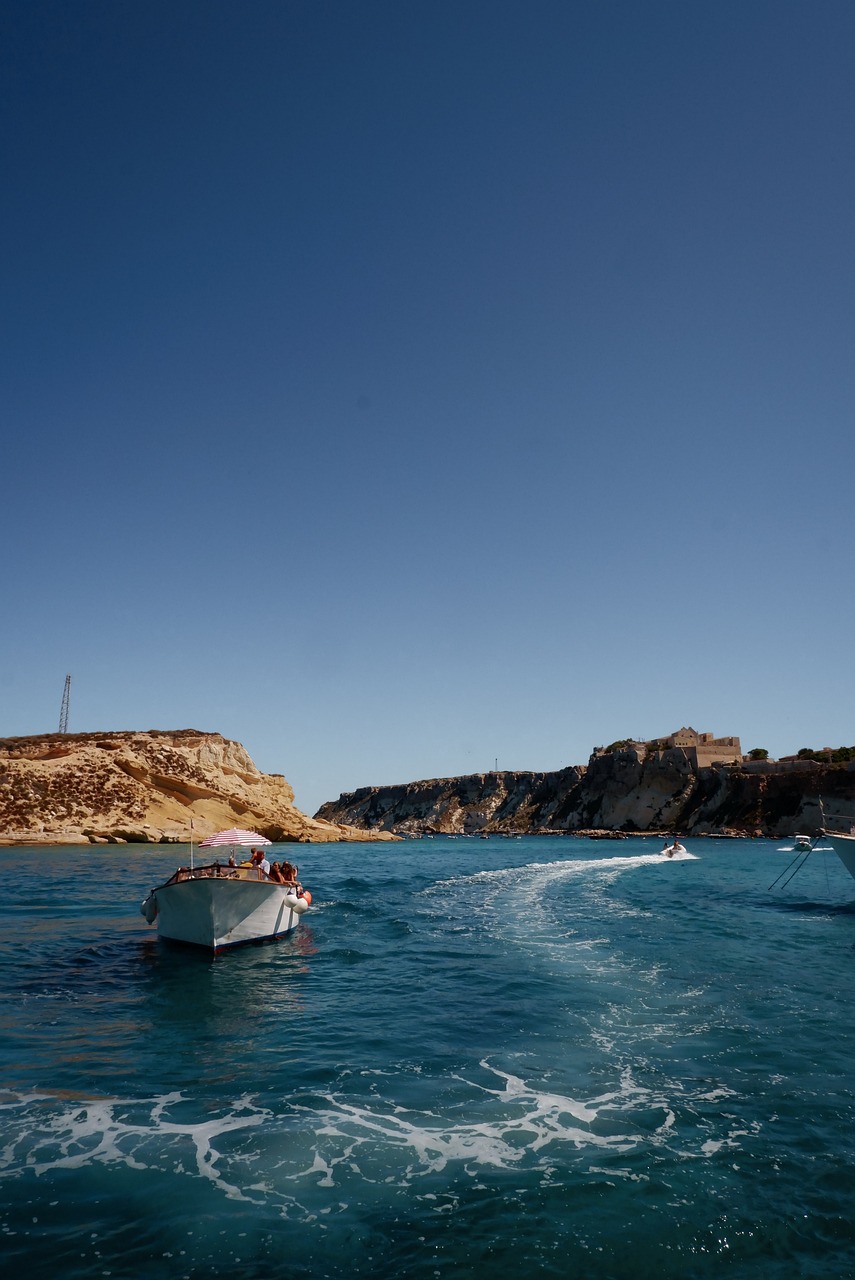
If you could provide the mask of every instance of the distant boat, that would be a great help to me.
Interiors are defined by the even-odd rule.
[[[235,850],[244,847],[262,848],[272,842],[254,832],[233,829],[204,840],[201,847],[224,846],[231,848],[230,864],[225,865],[219,862],[194,867],[192,842],[190,867],[178,868],[167,882],[151,890],[139,908],[148,923],[157,923],[159,937],[205,948],[215,953],[249,943],[274,940],[285,936],[294,929],[311,902],[311,896],[293,877],[286,882],[271,878],[261,866],[262,854],[255,860],[235,865]]]
[[[794,850],[812,851],[813,846],[813,841],[811,837],[804,835],[797,834],[793,837],[794,845]]]
[[[683,854],[687,852],[686,848],[680,843],[679,839],[675,839],[671,845],[666,844],[661,851],[661,856],[670,858],[676,855]]]

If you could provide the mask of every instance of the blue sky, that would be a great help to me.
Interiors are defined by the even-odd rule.
[[[551,769],[585,761],[592,747],[625,736],[660,736],[686,723],[780,753],[855,741],[851,679],[855,217],[855,6],[766,0],[295,2],[8,0],[0,16],[4,186],[0,278],[3,546],[0,574],[0,735],[56,730],[65,673],[72,673],[71,730],[199,727],[242,740],[261,769],[286,773],[305,811],[355,787],[501,768]]]

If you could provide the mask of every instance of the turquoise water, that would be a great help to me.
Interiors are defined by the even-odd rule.
[[[855,1277],[855,904],[855,885],[831,853],[816,853],[788,887],[767,891],[792,858],[780,841],[688,841],[690,858],[663,860],[656,840],[434,839],[394,844],[301,847],[301,876],[316,904],[290,939],[211,958],[159,942],[138,913],[140,899],[182,860],[177,849],[0,850],[6,906],[0,964],[0,1260],[34,1280],[38,1277],[403,1277],[428,1280],[539,1277]]]

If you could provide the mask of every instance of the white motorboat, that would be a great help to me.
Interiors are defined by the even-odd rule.
[[[814,842],[812,838],[806,835],[796,834],[793,838],[794,843],[793,847],[795,851],[812,851]]]
[[[666,844],[660,852],[662,856],[670,858],[687,852],[686,848],[680,842],[676,837],[672,844]]]
[[[202,947],[216,953],[232,947],[284,937],[294,929],[311,902],[311,896],[297,881],[296,874],[284,880],[271,878],[277,870],[275,866],[269,874],[265,868],[269,867],[259,850],[258,858],[236,865],[235,850],[242,845],[263,846],[271,842],[255,833],[232,830],[211,838],[201,846],[230,845],[233,852],[228,865],[217,862],[195,867],[191,848],[191,865],[179,869],[163,884],[151,890],[140,906],[141,913],[148,923],[156,923],[159,937]]]

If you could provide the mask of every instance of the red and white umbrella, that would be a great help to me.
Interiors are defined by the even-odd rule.
[[[241,829],[230,829],[211,836],[202,841],[199,847],[228,846],[239,846],[272,845],[271,841],[258,833]]]

